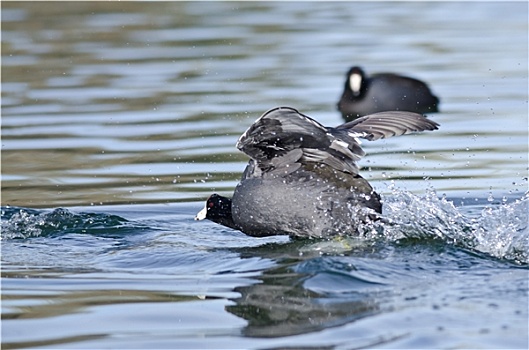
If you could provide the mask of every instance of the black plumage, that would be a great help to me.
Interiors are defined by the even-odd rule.
[[[359,170],[356,163],[364,154],[358,138],[373,140],[419,131],[437,129],[438,124],[418,114],[407,112],[385,112],[364,117],[335,127],[326,127],[291,107],[278,107],[265,112],[238,140],[237,148],[251,157],[231,200],[214,194],[208,200],[204,209],[197,215],[197,219],[208,219],[226,226],[238,229],[252,236],[287,234],[292,236],[315,237],[353,233],[359,222],[373,219],[382,209],[379,195],[372,188],[367,181],[358,174]],[[231,221],[227,207],[228,200],[231,207]]]
[[[352,67],[347,73],[342,95],[337,105],[338,109],[341,113],[344,120],[350,121],[363,116],[384,111],[406,111],[420,113],[431,113],[438,112],[439,98],[433,94],[427,84],[417,79],[392,73],[380,73],[367,76],[363,70],[359,67]]]

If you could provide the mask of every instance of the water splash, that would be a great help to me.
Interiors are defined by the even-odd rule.
[[[383,221],[365,225],[360,229],[364,238],[394,241],[402,239],[413,238],[423,240],[439,240],[465,249],[487,254],[496,258],[509,260],[518,264],[529,264],[529,231],[528,226],[529,192],[514,202],[495,205],[490,204],[483,208],[479,216],[475,217],[464,215],[461,207],[455,207],[453,203],[443,198],[439,198],[434,190],[428,190],[424,196],[418,196],[406,191],[393,188],[390,196],[384,196],[384,206]]]
[[[363,246],[366,242],[396,242],[403,239],[416,239],[422,242],[439,241],[464,249],[523,265],[529,265],[529,231],[528,226],[529,192],[521,198],[511,203],[489,204],[483,208],[479,214],[465,214],[465,208],[456,206],[445,198],[439,198],[434,190],[428,190],[425,195],[419,196],[406,191],[391,187],[391,194],[383,196],[384,208],[382,220],[374,223],[363,224],[360,228],[361,235],[353,239]],[[101,213],[74,213],[66,209],[40,210],[12,207],[2,207],[1,239],[29,238],[74,233],[82,233],[98,235],[121,235],[125,233],[141,232],[145,229],[153,229],[141,223],[129,221],[119,216]]]
[[[73,233],[100,234],[123,233],[134,225],[129,221],[119,216],[101,213],[74,213],[66,209],[62,208],[55,209],[51,211],[14,207],[2,207],[1,214],[1,240],[7,239],[26,238]],[[142,229],[136,225],[133,230]]]
[[[494,256],[515,261],[519,263],[529,264],[529,231],[528,233],[529,192],[522,199],[518,200],[512,204],[504,204],[494,207],[489,206],[482,211],[481,215],[473,224],[473,233],[475,237],[476,243],[475,249],[482,252],[488,253]]]

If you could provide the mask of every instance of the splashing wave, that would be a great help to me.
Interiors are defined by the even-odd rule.
[[[479,215],[464,214],[464,207],[458,207],[444,198],[439,198],[433,190],[427,191],[425,195],[421,196],[391,187],[392,194],[384,197],[384,207],[383,220],[374,223],[364,224],[360,229],[362,240],[395,242],[404,239],[416,239],[422,242],[430,240],[441,241],[465,249],[524,265],[529,264],[529,231],[528,226],[529,192],[515,202],[485,206]],[[119,216],[101,213],[74,213],[66,209],[60,208],[51,211],[12,207],[2,207],[1,239],[25,238],[73,233],[82,233],[102,235],[110,235],[141,231],[148,228],[140,223],[129,221]]]
[[[384,220],[373,224],[367,224],[362,227],[362,235],[366,238],[394,241],[402,239],[438,240],[480,253],[484,253],[496,258],[509,260],[518,264],[529,264],[529,231],[528,226],[529,192],[519,199],[509,204],[489,205],[482,209],[478,217],[465,216],[460,208],[455,207],[453,203],[443,198],[439,198],[433,190],[429,190],[424,196],[418,196],[409,192],[392,188],[392,195],[384,197]]]
[[[124,233],[124,231],[132,228],[133,224],[129,221],[119,216],[101,213],[75,213],[63,208],[58,208],[51,211],[14,207],[2,207],[1,214],[1,240],[10,239],[25,238],[74,233],[101,234]],[[140,229],[136,226],[134,230]]]

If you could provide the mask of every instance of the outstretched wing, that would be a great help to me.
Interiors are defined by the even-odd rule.
[[[264,171],[272,171],[283,170],[287,173],[296,169],[302,164],[310,162],[325,164],[337,170],[354,174],[358,173],[356,162],[365,154],[360,146],[359,137],[372,140],[399,135],[415,131],[432,130],[437,129],[437,124],[418,114],[407,112],[384,112],[366,116],[334,128],[325,127],[313,119],[290,107],[277,107],[266,112],[240,137],[237,143],[237,148],[255,160],[259,168]]]
[[[372,141],[384,138],[428,130],[434,130],[438,129],[439,124],[426,118],[423,115],[411,112],[399,111],[387,111],[373,114],[362,117],[350,122],[341,125],[333,129],[339,134],[342,131],[346,131],[351,137],[360,137]]]
[[[295,149],[308,148],[315,148],[321,146],[327,142],[326,135],[328,130],[318,122],[309,117],[298,112],[296,109],[288,107],[277,107],[267,111],[251,125],[239,139],[236,145],[238,149],[259,162],[270,161],[272,158],[285,156],[289,152]]]

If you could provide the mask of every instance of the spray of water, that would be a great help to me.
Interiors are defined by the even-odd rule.
[[[529,233],[528,224],[529,192],[521,198],[509,204],[489,205],[482,209],[481,214],[476,217],[467,216],[451,202],[442,197],[438,197],[434,190],[428,190],[424,195],[420,196],[392,187],[391,194],[384,196],[384,209],[382,221],[366,224],[361,227],[361,234],[368,239],[381,239],[395,241],[406,238],[415,238],[421,240],[439,240],[466,249],[487,254],[496,258],[509,260],[519,264],[529,264]]]
[[[468,216],[463,213],[462,207],[457,207],[451,202],[442,197],[438,197],[434,190],[429,190],[423,195],[417,195],[391,186],[391,193],[384,196],[384,212],[381,220],[360,225],[360,236],[354,239],[362,242],[377,241],[395,242],[402,239],[416,239],[423,242],[440,241],[465,249],[524,265],[529,264],[529,234],[528,223],[529,193],[514,202],[496,205],[490,204],[482,209],[480,215]],[[37,210],[24,208],[2,207],[1,239],[13,239],[65,234],[74,232],[99,235],[112,234],[136,233],[144,229],[156,229],[137,222],[131,222],[118,216],[101,213],[73,213],[67,209]]]

